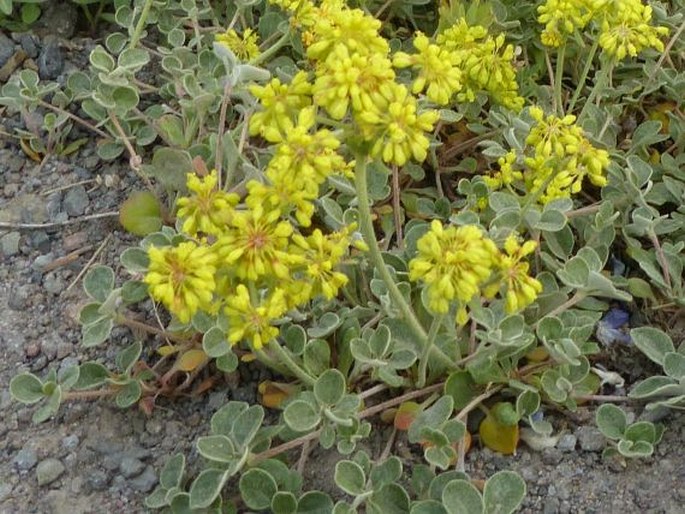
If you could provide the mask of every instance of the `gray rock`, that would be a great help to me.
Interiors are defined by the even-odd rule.
[[[60,192],[51,193],[47,198],[46,206],[49,219],[54,221],[60,213],[62,206],[62,196]]]
[[[39,52],[37,44],[38,40],[34,35],[27,33],[22,33],[17,36],[17,40],[23,49],[30,58],[34,59],[38,56]]]
[[[155,435],[159,434],[163,430],[163,425],[161,421],[157,419],[153,418],[146,422],[145,427],[146,431],[150,434]]]
[[[34,261],[31,266],[35,271],[41,271],[49,264],[54,260],[54,256],[51,252],[44,255],[39,255]]]
[[[576,446],[577,440],[576,436],[572,434],[563,434],[560,438],[556,446],[560,451],[566,452],[570,452],[574,451]]]
[[[17,468],[22,471],[27,471],[31,469],[36,465],[37,461],[37,457],[36,452],[32,448],[24,447],[17,453],[13,460],[14,463]]]
[[[30,243],[32,247],[36,249],[41,253],[48,253],[51,248],[51,243],[50,239],[48,235],[45,231],[41,230],[37,230],[32,232],[30,236]]]
[[[543,514],[557,514],[559,511],[560,501],[556,498],[552,497],[546,499],[543,508]]]
[[[49,12],[49,23],[48,28],[58,35],[65,39],[68,39],[72,37],[75,31],[78,18],[78,12],[75,7],[75,5],[70,2],[64,2],[54,7],[56,8]]]
[[[82,185],[77,187],[71,188],[66,195],[63,202],[63,207],[69,216],[80,216],[84,213],[89,201],[89,199],[85,189]]]
[[[14,255],[19,252],[19,243],[21,236],[20,232],[12,231],[14,232],[9,232],[0,237],[0,251],[5,257],[9,257]]]
[[[60,74],[64,67],[64,56],[56,41],[49,41],[44,46],[37,60],[38,69],[38,73],[41,79],[46,80],[55,80]]]
[[[597,428],[589,426],[579,427],[576,433],[580,446],[583,451],[594,452],[600,452],[605,448],[606,440],[604,436]]]
[[[6,498],[11,494],[13,489],[13,485],[11,483],[2,481],[4,482],[0,482],[0,501],[2,501]]]
[[[130,480],[130,485],[134,490],[146,493],[152,490],[157,483],[158,479],[156,475],[152,466],[148,465],[145,469],[142,474]]]
[[[18,311],[23,310],[27,307],[28,300],[31,294],[30,286],[26,285],[22,285],[11,290],[8,296],[8,307],[13,310]]]
[[[50,360],[55,360],[57,353],[57,341],[52,337],[44,337],[40,343],[41,352]]]
[[[78,445],[80,441],[79,437],[75,434],[71,434],[71,435],[64,437],[61,442],[63,448],[67,450],[71,450],[75,449]]]
[[[87,483],[92,490],[99,491],[106,489],[109,481],[109,476],[103,471],[99,470],[95,470],[88,473]]]
[[[60,460],[52,458],[48,458],[39,463],[36,469],[36,474],[39,486],[45,486],[57,480],[64,472],[65,468]]]
[[[46,291],[54,295],[58,295],[62,293],[66,287],[66,284],[64,280],[60,275],[55,272],[51,272],[46,275],[44,279],[43,286]]]
[[[10,58],[14,54],[15,48],[14,42],[8,37],[1,32],[0,33],[0,67],[4,65]]]
[[[139,475],[145,468],[145,464],[137,458],[127,456],[123,458],[119,466],[119,470],[125,478],[132,478]]]

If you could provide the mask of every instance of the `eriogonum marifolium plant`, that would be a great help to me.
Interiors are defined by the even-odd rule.
[[[465,10],[456,3],[438,9],[414,6],[392,15],[419,28],[408,37],[406,28],[339,1],[276,0],[268,4],[238,6],[220,27],[223,14],[179,3],[192,17],[192,40],[184,47],[187,33],[164,26],[178,47],[162,53],[162,66],[183,76],[159,87],[164,98],[184,92],[155,122],[164,143],[141,171],[174,193],[168,214],[152,193],[141,193],[122,207],[122,223],[145,235],[139,247],[126,250],[120,260],[133,277],[119,287],[109,267],[94,267],[83,282],[91,302],[81,313],[84,341],[91,346],[105,342],[114,323],[165,337],[158,363],[141,358],[141,342],[124,349],[114,372],[90,362],[65,377],[21,375],[13,383],[15,396],[29,403],[49,398],[40,420],[52,414],[62,398],[114,395],[119,406],[137,404],[150,413],[156,398],[209,387],[195,379],[205,370],[232,373],[241,361],[258,360],[279,378],[259,384],[263,406],[231,401],[212,416],[211,433],[197,441],[198,452],[209,464],[190,483],[185,480],[183,455],[171,458],[147,506],[181,512],[196,509],[246,509],[280,512],[387,512],[390,507],[409,512],[514,512],[525,494],[525,484],[512,472],[500,472],[488,480],[481,494],[462,471],[471,438],[465,421],[476,407],[485,413],[478,431],[481,444],[503,453],[515,453],[521,426],[543,446],[554,439],[552,422],[544,417],[546,405],[573,409],[599,392],[608,374],[592,362],[602,350],[594,335],[596,325],[610,305],[657,297],[635,268],[626,273],[616,264],[641,251],[654,257],[638,264],[670,302],[682,299],[680,230],[654,206],[670,204],[652,191],[652,180],[684,182],[669,148],[654,146],[669,138],[680,148],[683,124],[671,119],[668,137],[649,126],[636,129],[631,144],[617,142],[622,112],[601,102],[631,94],[631,103],[642,101],[630,87],[622,61],[657,58],[668,29],[651,21],[652,10],[639,2],[544,3],[534,25],[513,6],[486,4]],[[346,456],[334,469],[339,501],[317,491],[302,492],[302,477],[274,457],[313,440]],[[421,448],[428,465],[414,467],[411,488],[406,487],[401,459],[386,452],[375,460],[356,446],[370,434],[375,413]],[[624,426],[608,433],[627,457],[641,455],[660,438],[660,428]],[[128,310],[148,295],[171,316],[166,326],[152,326],[133,318]],[[556,54],[551,89],[522,70],[547,69],[540,47]],[[678,378],[676,351],[661,348],[668,385]],[[655,84],[676,92],[683,80],[653,72]],[[279,421],[265,426],[265,407],[282,409]],[[236,476],[243,506],[227,501]],[[602,48],[593,88],[584,86]],[[392,398],[378,404],[367,399],[386,390]],[[648,151],[663,151],[658,171]],[[166,162],[174,173],[173,180],[164,174]]]

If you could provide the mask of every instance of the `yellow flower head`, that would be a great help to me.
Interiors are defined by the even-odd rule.
[[[588,23],[596,13],[601,0],[546,0],[545,3],[537,8],[539,14],[538,18],[538,22],[546,26],[541,35],[542,43],[547,46],[558,47],[565,43],[568,37],[578,30],[582,30]]]
[[[232,230],[217,240],[218,252],[223,264],[227,266],[241,279],[256,280],[262,276],[272,276],[287,280],[290,274],[290,267],[301,260],[287,252],[288,243],[293,230],[292,224],[286,221],[279,221],[279,214],[277,210],[265,211],[263,206],[258,205],[247,211],[237,211],[231,222]]]
[[[660,52],[664,52],[664,45],[660,38],[668,34],[668,28],[660,26],[656,27],[651,25],[652,7],[643,5],[640,0],[626,0],[619,2],[610,2],[606,9],[606,14],[602,22],[599,43],[600,47],[609,55],[618,60],[623,60],[626,56],[635,57],[646,48],[653,48]]]
[[[369,54],[351,53],[347,46],[338,43],[334,48],[326,60],[319,65],[316,72],[317,78],[313,88],[314,102],[324,108],[333,119],[340,120],[345,116],[350,105],[357,112],[370,108],[373,103],[372,96],[377,93],[382,85],[396,79],[390,60],[382,54]]]
[[[292,211],[300,226],[307,227],[311,225],[311,219],[315,211],[314,201],[318,198],[318,194],[312,194],[306,190],[297,182],[288,178],[288,174],[275,172],[273,167],[268,167],[267,176],[271,181],[271,185],[263,184],[255,180],[247,183],[248,195],[245,201],[247,206],[252,209],[261,206],[267,210],[278,211],[281,217],[287,217]]]
[[[154,299],[163,303],[171,313],[175,315],[182,323],[188,323],[194,314],[199,310],[212,311],[212,302],[215,286],[216,256],[210,247],[197,246],[194,242],[184,242],[175,247],[149,248],[148,253],[150,264],[144,281],[148,286],[150,294]]]
[[[412,86],[412,93],[417,94],[426,89],[428,99],[439,105],[446,105],[454,93],[461,89],[461,70],[455,66],[456,58],[452,52],[436,44],[431,44],[428,38],[423,33],[417,32],[413,43],[418,53],[411,55],[398,51],[393,58],[393,66],[400,68],[412,66],[420,71]]]
[[[504,243],[504,253],[500,254],[497,265],[502,275],[502,282],[505,288],[505,309],[507,313],[517,312],[534,302],[538,295],[542,290],[542,284],[536,279],[529,275],[529,263],[522,260],[534,251],[537,245],[536,241],[528,241],[521,245],[515,234],[511,234]],[[499,290],[499,283],[494,286]]]
[[[387,55],[389,48],[388,42],[377,33],[382,25],[380,21],[358,9],[339,8],[331,10],[328,15],[320,18],[312,28],[314,42],[307,48],[307,56],[313,60],[325,60],[338,43],[346,46],[351,54],[369,55],[374,54]]]
[[[329,300],[337,296],[339,289],[348,282],[348,276],[336,270],[337,265],[347,253],[350,243],[349,233],[343,232],[325,235],[317,228],[309,237],[298,235],[293,236],[293,241],[304,257],[306,269],[305,276],[312,285],[311,296],[320,294]]]
[[[383,161],[403,166],[411,157],[420,162],[426,159],[429,141],[425,133],[433,131],[433,127],[439,118],[439,113],[434,110],[428,110],[418,114],[417,109],[417,103],[416,98],[410,95],[406,87],[393,81],[382,86],[374,101],[377,107],[375,109],[359,113],[357,119],[367,140],[374,141],[371,151],[372,156],[382,156]]]
[[[274,78],[265,86],[254,85],[250,87],[250,91],[259,101],[261,110],[253,115],[250,119],[249,127],[251,135],[260,134],[271,142],[277,142],[294,127],[294,122],[301,110],[311,104],[311,85],[308,81],[308,76],[306,72],[302,71],[297,73],[290,84],[282,84],[278,78]],[[279,134],[277,139],[271,140],[266,137],[267,132],[273,138],[275,134]]]
[[[225,312],[228,318],[229,329],[228,336],[229,343],[235,344],[245,339],[255,350],[259,350],[262,346],[278,336],[279,329],[272,326],[272,322],[283,316],[287,309],[284,297],[284,291],[277,287],[269,296],[258,303],[254,305],[247,287],[240,283],[236,289],[235,293],[227,298]]]
[[[229,49],[235,54],[237,58],[243,61],[249,61],[257,57],[260,53],[258,45],[258,34],[248,27],[243,33],[241,37],[234,29],[228,29],[225,33],[216,35],[215,40]]]
[[[413,281],[421,279],[428,287],[429,307],[437,313],[448,313],[451,301],[459,300],[458,321],[463,323],[465,314],[464,305],[479,294],[483,283],[489,278],[496,263],[498,252],[494,243],[484,235],[479,227],[472,225],[443,227],[440,221],[434,220],[429,231],[420,238],[417,243],[418,255],[409,262],[409,278]]]
[[[189,235],[194,236],[200,233],[211,235],[219,235],[225,230],[233,215],[234,207],[239,202],[239,195],[231,194],[216,189],[218,178],[216,170],[212,170],[210,174],[202,178],[193,173],[187,173],[187,187],[193,194],[187,197],[181,197],[177,202],[178,211],[177,216],[183,220],[182,231]]]
[[[510,185],[523,179],[523,174],[521,171],[514,169],[515,163],[516,165],[517,156],[515,151],[509,151],[506,155],[498,159],[499,171],[495,172],[491,175],[482,176],[484,181],[492,190],[500,189],[504,185]]]

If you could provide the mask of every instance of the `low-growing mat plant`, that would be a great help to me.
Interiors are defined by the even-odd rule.
[[[683,1],[645,4],[638,0],[548,0],[537,5],[499,0],[468,3],[411,1],[346,3],[341,0],[242,0],[235,2],[144,0],[113,2],[116,28],[90,54],[90,69],[71,74],[63,87],[24,69],[1,88],[0,103],[13,111],[44,113],[44,134],[18,134],[29,151],[62,153],[76,124],[94,133],[103,160],[125,155],[145,186],[121,205],[120,223],[143,239],[120,255],[125,275],[95,264],[82,279],[88,302],[79,313],[84,346],[105,345],[115,324],[148,334],[119,352],[114,368],[92,361],[41,377],[26,372],[12,379],[11,394],[23,403],[40,403],[33,421],[47,421],[66,400],[112,397],[119,407],[138,406],[150,415],[159,399],[202,390],[254,359],[272,370],[275,381],[258,384],[262,405],[231,401],[212,415],[209,434],[198,439],[197,450],[206,463],[198,475],[187,477],[182,453],[169,458],[146,505],[176,512],[315,512],[508,513],[518,510],[527,486],[517,474],[503,470],[480,482],[464,473],[464,454],[472,444],[467,419],[476,408],[486,413],[478,431],[480,443],[504,454],[516,452],[520,426],[554,442],[547,406],[575,410],[580,402],[613,399],[600,393],[607,374],[592,365],[607,334],[616,336],[615,347],[631,343],[665,371],[634,386],[627,397],[654,407],[683,408],[684,346],[655,326],[684,307],[685,181]],[[610,442],[606,455],[650,456],[664,429],[645,420],[630,424],[621,408],[606,403],[597,410],[597,425]],[[343,456],[334,469],[337,496],[309,489],[298,471],[287,465],[287,452],[313,442]],[[425,464],[410,467],[388,447],[381,455],[370,455],[356,446],[386,422],[423,453]],[[644,310],[650,326],[614,326],[605,318],[601,339],[595,327],[611,308]],[[137,304],[152,299],[160,314],[155,321],[133,317]],[[265,425],[266,409],[281,410],[276,421]],[[155,83],[141,81],[143,70],[154,70]]]

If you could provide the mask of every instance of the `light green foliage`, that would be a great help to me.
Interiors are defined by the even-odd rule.
[[[541,412],[570,408],[598,393],[601,378],[590,360],[603,349],[594,330],[614,301],[646,313],[647,325],[629,331],[635,346],[664,371],[630,387],[629,397],[655,407],[684,407],[685,347],[652,324],[655,310],[684,308],[685,189],[683,40],[674,40],[665,59],[653,50],[667,41],[653,42],[633,59],[597,58],[599,26],[575,27],[572,38],[536,21],[538,5],[517,2],[449,2],[438,10],[422,1],[364,3],[364,9],[286,1],[115,0],[94,20],[95,0],[78,0],[91,26],[110,21],[107,36],[89,53],[89,68],[70,74],[65,84],[41,80],[31,69],[19,70],[0,90],[0,103],[11,113],[40,113],[44,121],[39,131],[16,130],[28,153],[68,155],[87,141],[69,136],[76,123],[96,135],[99,157],[110,161],[124,155],[149,191],[136,193],[120,207],[122,226],[144,239],[121,253],[122,277],[108,266],[94,265],[82,279],[88,301],[80,313],[84,346],[106,345],[115,324],[134,329],[137,342],[119,351],[113,370],[95,361],[41,377],[25,372],[12,379],[9,392],[20,402],[40,404],[33,421],[49,419],[64,399],[109,396],[122,408],[137,405],[150,413],[158,396],[174,397],[255,359],[275,372],[274,382],[258,385],[264,406],[280,409],[277,421],[260,406],[232,401],[213,414],[210,433],[196,441],[205,465],[186,479],[184,455],[170,457],[146,506],[175,513],[265,511],[278,513],[514,513],[527,490],[520,476],[504,470],[487,479],[482,494],[462,471],[466,414],[485,402],[507,427],[527,424],[540,436],[551,437],[555,426]],[[606,453],[631,457],[652,455],[663,428],[643,421],[630,424],[620,408],[602,404],[595,420],[611,444]],[[372,430],[371,415],[392,419],[396,407],[414,402],[396,425],[428,464],[413,463],[410,485],[405,476],[406,463],[389,448],[381,456],[355,451]],[[310,490],[283,453],[312,443],[343,455],[334,470],[337,496]],[[652,24],[676,32],[684,19],[680,2],[653,6]],[[41,4],[0,0],[0,11],[15,23],[31,24]],[[172,321],[140,320],[130,311],[151,297],[170,311]],[[338,24],[353,23],[349,41],[339,41]],[[476,46],[492,48],[492,56],[474,61]],[[432,51],[451,56],[453,64],[429,59]],[[426,84],[442,73],[450,83]],[[163,341],[153,347],[145,331]],[[344,78],[360,77],[351,87]]]

